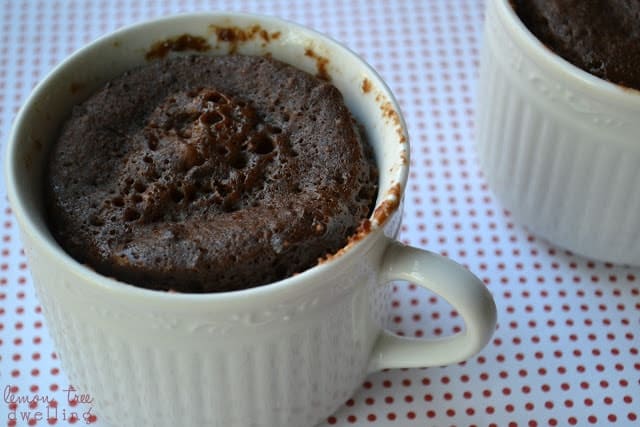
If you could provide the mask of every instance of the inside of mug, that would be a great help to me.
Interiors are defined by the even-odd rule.
[[[42,196],[42,176],[49,147],[57,138],[61,123],[70,115],[72,109],[108,81],[135,67],[141,66],[164,55],[192,54],[194,49],[208,55],[221,55],[233,53],[252,55],[267,55],[329,80],[342,92],[345,102],[358,122],[365,128],[369,142],[374,150],[379,170],[379,191],[375,207],[383,207],[385,200],[396,199],[391,209],[396,211],[407,175],[409,150],[406,130],[396,103],[388,88],[376,73],[354,53],[328,38],[306,28],[273,18],[239,14],[197,14],[173,17],[129,27],[102,38],[79,50],[60,65],[37,87],[16,120],[9,153],[8,174],[16,193],[15,201],[37,233],[44,238],[51,238],[43,215]],[[384,224],[390,213],[384,211],[382,216],[374,226]],[[185,39],[194,45],[184,44]]]

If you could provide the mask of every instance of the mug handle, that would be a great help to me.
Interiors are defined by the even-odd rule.
[[[433,339],[420,339],[397,336],[384,329],[372,351],[368,369],[370,373],[389,368],[404,368],[438,366],[456,363],[467,359],[482,349],[489,341],[495,329],[497,317],[495,302],[483,282],[462,266],[438,254],[404,245],[396,241],[391,241],[384,254],[381,266],[381,282],[385,284],[395,280],[406,280],[432,291],[449,302],[463,318],[466,326],[465,330],[449,337]]]

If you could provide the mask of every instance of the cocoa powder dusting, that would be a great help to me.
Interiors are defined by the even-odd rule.
[[[406,143],[407,139],[402,125],[402,121],[398,112],[396,111],[391,102],[386,99],[386,98],[379,94],[376,96],[376,100],[379,104],[383,117],[391,121],[395,125],[396,131],[398,135],[398,141],[401,143]]]
[[[307,48],[305,51],[305,56],[309,57],[315,60],[316,62],[317,73],[316,74],[317,77],[323,80],[330,81],[331,79],[329,74],[327,70],[327,67],[329,63],[329,59],[316,53],[316,52],[311,49]]]
[[[258,38],[260,38],[265,44],[270,42],[279,38],[281,34],[279,31],[269,32],[258,25],[254,25],[246,28],[217,26],[212,24],[209,28],[217,37],[218,41],[230,43],[229,53],[236,53],[239,44]]]
[[[399,206],[401,198],[401,194],[402,190],[399,183],[395,183],[389,190],[387,194],[390,195],[374,210],[373,217],[373,221],[378,225],[384,224],[391,214],[396,211]]]
[[[148,60],[163,58],[171,51],[189,51],[204,52],[210,49],[211,47],[207,41],[203,37],[185,34],[154,43],[144,57]]]
[[[372,85],[370,80],[366,78],[364,78],[362,82],[361,88],[363,92],[364,93],[368,93],[371,91],[372,87]]]

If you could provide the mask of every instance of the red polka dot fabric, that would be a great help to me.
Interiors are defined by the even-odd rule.
[[[0,139],[5,143],[16,112],[36,83],[55,65],[79,47],[105,33],[131,23],[178,12],[230,9],[279,16],[304,24],[332,36],[363,56],[387,81],[400,102],[411,135],[412,159],[400,240],[451,257],[478,275],[495,297],[498,308],[498,327],[489,345],[469,361],[445,367],[386,371],[371,375],[336,413],[328,414],[323,426],[505,426],[638,425],[640,419],[640,270],[583,259],[530,234],[524,226],[515,222],[495,199],[478,168],[474,146],[475,89],[482,33],[484,3],[476,0],[421,0],[392,2],[383,0],[323,1],[245,1],[15,0],[0,2]],[[102,427],[99,404],[82,400],[83,390],[73,390],[61,368],[33,289],[15,221],[2,184],[0,198],[0,386],[4,400],[0,401],[0,426],[93,424]],[[394,283],[388,328],[401,335],[425,338],[450,335],[465,327],[454,309],[438,297],[408,283]],[[24,411],[41,412],[41,419],[19,417]]]

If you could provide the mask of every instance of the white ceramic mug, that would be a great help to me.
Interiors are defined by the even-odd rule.
[[[555,244],[581,255],[604,261],[640,266],[640,125],[640,91],[623,87],[596,77],[566,61],[538,40],[519,19],[509,0],[487,0],[484,36],[478,85],[477,143],[479,161],[490,187],[516,220]]]
[[[400,223],[401,201],[407,179],[409,150],[407,133],[396,102],[381,78],[355,54],[326,37],[305,28],[273,18],[239,14],[198,14],[170,17],[127,28],[97,40],[68,58],[39,84],[18,115],[7,149],[6,172],[8,192],[21,232],[37,292],[64,369],[73,385],[95,397],[95,416],[119,426],[259,426],[296,427],[313,425],[337,409],[370,372],[385,368],[441,365],[462,361],[480,350],[489,340],[496,323],[495,303],[483,283],[461,266],[435,254],[405,246],[393,240]],[[307,71],[327,75],[345,97],[346,103],[365,130],[374,150],[380,173],[379,193],[369,229],[365,229],[336,254],[303,273],[269,285],[234,292],[211,294],[175,294],[137,288],[100,275],[69,257],[53,239],[44,220],[40,183],[49,145],[55,140],[58,128],[73,107],[106,81],[133,67],[143,65],[151,47],[184,34],[205,38],[210,47],[203,54],[237,53],[272,56]],[[398,337],[381,330],[380,322],[386,311],[384,284],[394,280],[407,280],[424,287],[447,299],[465,320],[466,330],[450,337],[433,341]]]

